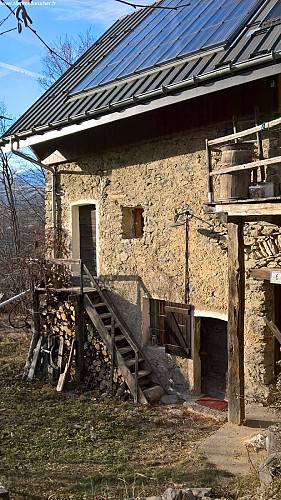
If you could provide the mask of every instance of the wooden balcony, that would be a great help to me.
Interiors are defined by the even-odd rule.
[[[281,195],[275,196],[273,190],[273,184],[267,181],[267,168],[277,164],[281,164],[281,156],[265,157],[263,150],[263,141],[271,130],[276,132],[280,130],[281,118],[269,121],[251,128],[212,140],[206,140],[206,148],[208,171],[208,202],[206,208],[206,212],[219,213],[225,213],[231,217],[235,216],[244,217],[280,215],[281,205]],[[236,164],[232,162],[224,162],[222,168],[213,168],[213,153],[226,149],[226,144],[231,149],[243,149],[243,143],[245,146],[245,153],[250,144],[257,146],[257,159],[251,162],[251,150],[248,156],[248,161],[240,161]],[[215,196],[213,179],[219,177],[220,179],[220,194]],[[221,186],[227,181],[231,188],[231,179],[237,185],[233,191],[225,189],[223,193]],[[247,138],[247,142],[242,142]]]

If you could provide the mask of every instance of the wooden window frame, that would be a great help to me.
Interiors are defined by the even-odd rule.
[[[122,209],[122,239],[139,239],[143,237],[144,231],[144,220],[143,215],[144,209],[140,206],[133,207],[129,207],[123,206]]]

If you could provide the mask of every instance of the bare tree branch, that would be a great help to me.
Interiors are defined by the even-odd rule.
[[[49,88],[68,68],[72,64],[93,44],[94,38],[91,33],[91,30],[87,30],[85,34],[78,33],[76,38],[66,35],[64,37],[60,37],[55,40],[51,46],[51,52],[48,50],[41,60],[43,68],[42,73],[44,78],[39,78],[38,81],[41,87],[45,90]]]

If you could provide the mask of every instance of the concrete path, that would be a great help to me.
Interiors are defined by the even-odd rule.
[[[258,434],[267,435],[267,430],[269,426],[275,423],[281,422],[281,413],[269,408],[256,405],[251,405],[246,408],[246,423],[242,426],[236,426],[232,424],[226,423],[217,431],[202,441],[198,446],[198,450],[206,455],[207,459],[218,468],[229,472],[235,475],[245,475],[252,470],[257,468],[266,455],[266,450],[261,450],[257,451],[251,447],[246,447],[247,441]]]

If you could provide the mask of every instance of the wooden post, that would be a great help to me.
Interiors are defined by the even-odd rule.
[[[83,298],[81,294],[79,295],[73,295],[72,298],[75,304],[75,325],[76,347],[76,356],[75,360],[76,364],[76,383],[82,383],[84,379],[84,326],[83,303]]]
[[[208,203],[212,203],[214,200],[213,181],[212,176],[211,178],[212,167],[212,163],[211,150],[207,139],[206,142],[206,156],[207,162],[208,182]]]
[[[32,358],[40,336],[40,324],[39,301],[39,294],[37,290],[33,288],[32,293],[32,337],[27,358],[24,369],[23,374],[23,379],[25,379],[29,371],[32,362]]]
[[[111,356],[110,375],[110,391],[113,396],[113,381],[115,362],[115,320],[112,314],[111,319],[111,336],[110,341],[111,339],[110,352]]]
[[[228,222],[228,270],[229,288],[228,311],[228,399],[229,403],[228,420],[231,423],[241,425],[245,418],[244,383],[244,319],[245,297],[245,280],[244,257],[243,223],[241,218],[237,218],[235,222]]]

